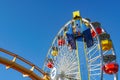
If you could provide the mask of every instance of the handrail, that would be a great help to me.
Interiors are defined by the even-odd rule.
[[[30,70],[14,62],[2,57],[0,57],[0,63],[7,66],[12,66],[10,67],[20,72],[25,75],[27,75],[33,80],[45,80],[43,79],[39,76]]]
[[[33,68],[35,69],[39,72],[43,74],[41,75],[46,75],[48,73],[45,72],[37,66],[32,63],[29,61],[20,56],[16,54],[6,50],[2,48],[0,48],[0,52],[2,52],[9,55],[14,57],[18,59],[31,66],[31,67],[35,67]]]

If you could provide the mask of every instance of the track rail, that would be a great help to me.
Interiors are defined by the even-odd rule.
[[[35,69],[43,75],[46,75],[46,73],[41,69],[37,66],[33,64],[29,61],[25,59],[24,58],[19,56],[19,55],[16,54],[1,48],[0,47],[0,52],[2,52],[9,55],[13,57],[13,60],[5,59],[7,58],[0,57],[0,63],[6,66],[7,69],[12,68],[15,70],[19,71],[20,72],[25,76],[27,76],[31,78],[33,80],[44,80],[34,72]],[[23,66],[22,66],[14,61],[16,61],[16,59],[18,59],[23,62],[32,67],[30,68],[32,69],[28,69]]]

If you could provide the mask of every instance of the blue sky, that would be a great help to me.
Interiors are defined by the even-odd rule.
[[[107,31],[111,36],[111,38],[113,42],[117,56],[117,61],[119,61],[120,51],[119,53],[120,42],[119,44],[120,39],[119,34],[120,36],[120,26],[119,22],[120,16],[120,1],[118,0],[69,0],[51,0],[53,1],[47,0],[0,0],[0,48],[3,48],[15,53],[27,59],[37,65],[41,68],[42,66],[48,50],[51,45],[53,39],[62,26],[69,20],[72,19],[72,12],[76,10],[80,10],[82,18],[83,17],[87,17],[89,18],[93,21],[99,21],[102,25],[103,28],[107,30]],[[27,78],[23,78],[20,73],[16,71],[11,69],[6,71],[4,66],[0,64],[0,80],[28,80]]]

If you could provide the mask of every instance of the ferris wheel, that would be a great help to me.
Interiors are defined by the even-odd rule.
[[[119,66],[116,62],[116,57],[112,41],[110,38],[110,35],[104,30],[99,22],[91,22],[90,19],[81,17],[79,11],[75,11],[74,13],[73,11],[73,19],[67,22],[60,30],[54,39],[51,46],[48,51],[44,64],[43,69],[46,73],[47,72],[50,77],[49,79],[52,80],[109,80],[118,80],[117,74]],[[46,79],[44,80],[49,80],[47,79]]]

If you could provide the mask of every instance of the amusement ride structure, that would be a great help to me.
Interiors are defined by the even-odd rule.
[[[7,59],[3,57],[0,57],[0,63],[6,66],[6,69],[12,68],[22,73],[24,77],[29,77],[33,80],[109,80],[118,80],[118,72],[119,66],[116,61],[116,56],[113,44],[109,34],[104,30],[99,22],[91,22],[90,19],[81,17],[79,11],[75,11],[74,13],[73,11],[73,19],[67,22],[60,30],[54,39],[51,46],[48,51],[47,55],[44,62],[43,69],[41,69],[35,65],[23,58],[15,54],[4,49],[0,48],[0,52],[7,54],[11,56],[12,56],[12,60]],[[29,69],[17,63],[17,60],[19,60],[30,66],[30,68]],[[41,74],[36,74],[35,70],[36,71],[37,71]]]

